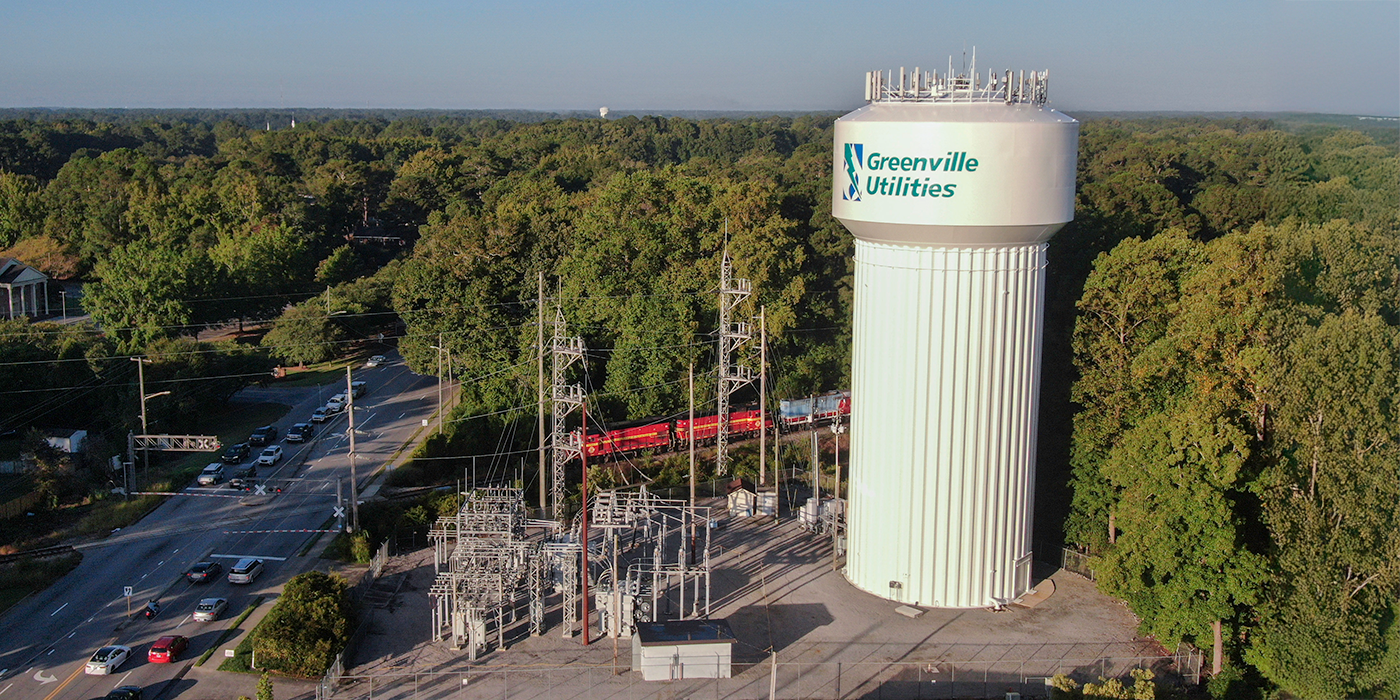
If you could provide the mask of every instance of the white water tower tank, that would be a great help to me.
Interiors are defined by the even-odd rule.
[[[858,588],[906,604],[967,609],[1003,605],[1023,596],[1030,588],[1031,538],[1047,241],[1073,217],[1078,122],[1046,106],[1046,74],[952,75],[901,71],[866,74],[866,104],[835,123],[833,214],[855,235],[855,291],[847,579]]]

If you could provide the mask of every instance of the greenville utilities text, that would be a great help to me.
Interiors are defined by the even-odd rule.
[[[872,152],[866,160],[866,180],[864,189],[866,194],[919,197],[953,197],[957,184],[932,182],[932,176],[904,175],[894,175],[895,172],[911,173],[926,172],[976,172],[978,165],[977,158],[969,158],[967,152],[947,152],[942,158],[886,156],[878,152]],[[890,175],[874,175],[869,171],[883,171]]]

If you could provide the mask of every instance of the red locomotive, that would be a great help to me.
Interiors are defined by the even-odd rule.
[[[604,432],[589,432],[584,441],[584,450],[589,459],[615,457],[649,450],[658,453],[682,450],[690,443],[692,427],[689,418],[651,419],[620,425]],[[850,414],[850,392],[837,391],[809,398],[781,400],[777,418],[785,428],[790,428],[827,423]],[[760,429],[772,429],[775,420],[771,415],[765,419],[756,407],[731,412],[729,416],[729,435],[740,440],[757,436]],[[719,415],[696,416],[693,429],[696,444],[711,444],[718,435]]]

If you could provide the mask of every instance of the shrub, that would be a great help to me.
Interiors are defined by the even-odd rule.
[[[280,598],[253,634],[253,645],[260,668],[300,677],[314,678],[323,674],[348,641],[350,632],[349,584],[341,577],[313,571],[298,575],[287,583]]]

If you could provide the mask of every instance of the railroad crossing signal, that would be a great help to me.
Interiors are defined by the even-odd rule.
[[[258,484],[254,485],[254,495],[266,495],[266,484]]]
[[[340,518],[345,518],[345,508],[342,506],[337,506],[333,508],[334,512],[333,517]]]

